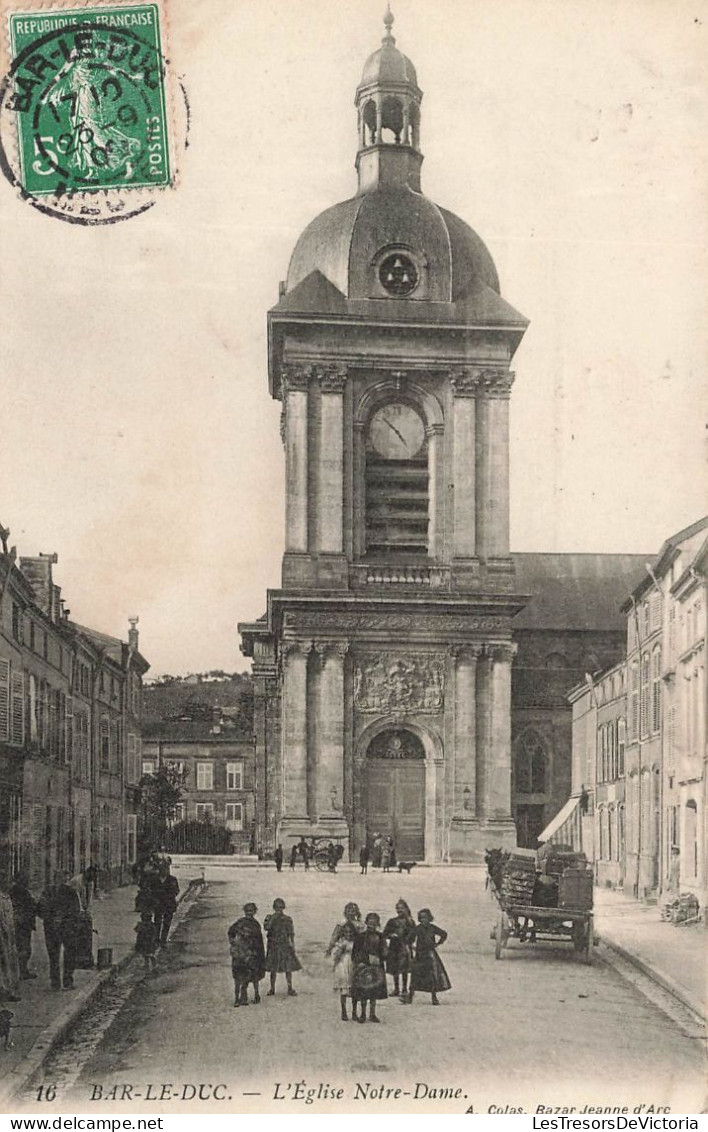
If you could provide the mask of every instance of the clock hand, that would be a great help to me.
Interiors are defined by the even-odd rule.
[[[401,433],[388,419],[384,417],[385,422],[392,431],[394,431],[406,448],[407,446],[407,442],[405,437]]]

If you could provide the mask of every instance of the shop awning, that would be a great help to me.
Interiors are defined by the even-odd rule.
[[[574,812],[580,801],[579,797],[570,797],[561,809],[542,832],[538,836],[538,841],[544,843],[550,840],[553,835],[558,832]]]

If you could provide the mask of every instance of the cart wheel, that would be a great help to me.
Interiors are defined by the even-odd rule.
[[[315,866],[318,871],[325,871],[328,869],[329,861],[328,857],[326,853],[322,853],[315,856]]]
[[[510,933],[509,928],[509,922],[505,912],[500,909],[495,929],[495,956],[497,960],[501,958],[502,949],[506,947]]]

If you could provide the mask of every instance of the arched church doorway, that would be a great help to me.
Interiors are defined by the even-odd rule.
[[[425,807],[425,752],[422,741],[412,732],[406,729],[385,730],[374,737],[368,747],[366,761],[366,796],[367,840],[370,845],[376,834],[393,837],[398,860],[422,860],[424,855]]]

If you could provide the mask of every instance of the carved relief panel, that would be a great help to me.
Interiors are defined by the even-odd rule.
[[[442,656],[426,653],[401,653],[386,652],[355,658],[353,676],[353,697],[356,710],[366,713],[437,713],[443,710],[444,696],[445,662]]]

